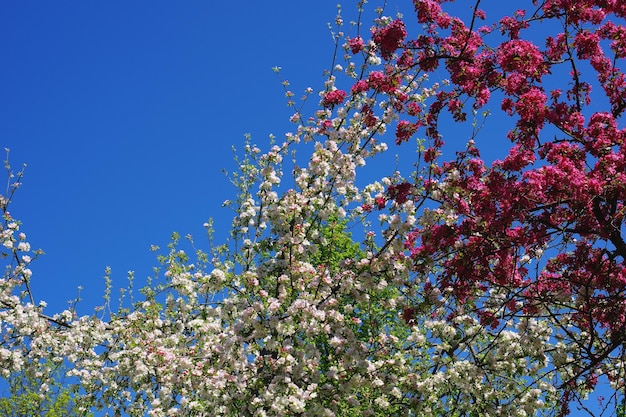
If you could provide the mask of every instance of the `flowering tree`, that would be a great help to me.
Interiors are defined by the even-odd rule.
[[[443,11],[441,1],[415,1],[418,21],[424,25],[427,33],[410,40],[392,26],[378,30],[398,52],[398,58],[387,56],[386,63],[400,69],[405,64],[409,72],[432,72],[441,65],[448,74],[449,87],[440,89],[421,119],[400,108],[397,126],[397,144],[406,141],[406,133],[423,124],[429,143],[423,158],[432,168],[420,197],[436,201],[439,212],[410,232],[405,243],[417,272],[430,275],[426,285],[450,292],[454,307],[447,319],[454,319],[458,310],[473,309],[483,325],[497,331],[529,317],[549,324],[551,349],[546,349],[561,397],[560,414],[568,414],[568,402],[594,388],[600,374],[606,374],[614,387],[624,387],[626,279],[623,263],[626,253],[623,232],[626,151],[624,131],[619,124],[624,111],[623,37],[626,8],[623,2],[567,1],[534,2],[530,7],[490,21],[477,1],[467,23]],[[513,145],[503,159],[488,164],[482,159],[474,141],[453,160],[438,165],[444,150],[439,122],[442,110],[447,109],[455,121],[464,122],[468,111],[497,108],[512,119],[511,128],[506,135]],[[383,53],[386,48],[384,39],[377,44]]]
[[[415,0],[411,19],[388,15],[380,8],[371,28],[361,27],[361,18],[345,32],[339,15],[333,32],[338,52],[320,95],[319,109],[309,118],[292,101],[294,130],[264,152],[248,140],[238,174],[231,175],[238,197],[228,204],[236,211],[229,242],[200,252],[189,238],[193,261],[175,235],[158,273],[137,297],[88,317],[77,317],[72,309],[47,317],[31,295],[29,266],[35,256],[8,208],[14,188],[9,188],[2,200],[4,219],[1,236],[7,269],[0,281],[1,368],[6,376],[43,363],[67,363],[83,409],[96,408],[134,416],[408,415],[485,416],[567,415],[572,405],[591,411],[583,400],[605,377],[614,391],[602,402],[600,411],[624,413],[626,277],[623,265],[626,249],[623,237],[626,149],[620,122],[624,109],[624,75],[622,70],[625,6],[616,1],[529,1],[525,10],[481,10],[478,0],[467,10],[435,0]],[[492,162],[480,157],[490,140],[512,144],[503,157]],[[467,135],[461,147],[444,146],[444,139]],[[393,169],[386,139],[401,152]],[[492,127],[486,113],[498,114],[499,126]]]

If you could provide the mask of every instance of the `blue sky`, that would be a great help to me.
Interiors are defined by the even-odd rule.
[[[156,263],[150,244],[165,246],[172,231],[204,237],[203,223],[210,217],[216,218],[218,242],[226,235],[233,213],[220,204],[235,193],[221,169],[234,170],[231,146],[243,143],[245,133],[250,133],[256,142],[264,143],[270,133],[279,136],[291,128],[283,89],[272,67],[281,66],[297,95],[309,85],[316,90],[323,84],[322,71],[331,65],[333,46],[326,23],[335,19],[336,1],[298,2],[285,0],[224,2],[194,1],[131,1],[88,2],[71,0],[62,2],[6,2],[0,15],[0,53],[4,64],[0,68],[0,148],[10,148],[10,162],[15,170],[27,163],[23,184],[12,204],[12,214],[20,220],[31,244],[47,253],[32,265],[34,298],[47,300],[50,314],[67,306],[66,301],[76,297],[76,286],[84,286],[81,313],[87,313],[102,300],[104,267],[111,266],[116,287],[126,284],[126,271],[135,269],[138,280],[150,274]]]

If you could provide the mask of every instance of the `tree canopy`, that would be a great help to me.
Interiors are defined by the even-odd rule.
[[[567,416],[573,407],[594,414],[583,400],[603,382],[612,389],[596,412],[625,415],[626,357],[626,283],[624,225],[626,190],[626,134],[622,126],[625,109],[626,4],[616,0],[548,0],[495,5],[472,1],[471,7],[442,0],[414,0],[413,6],[382,4],[370,24],[365,18],[375,7],[359,1],[351,23],[344,23],[341,10],[334,23],[335,60],[326,74],[316,110],[309,115],[293,99],[288,82],[283,81],[293,114],[294,130],[265,148],[246,141],[239,171],[230,176],[238,194],[229,204],[235,214],[228,242],[199,251],[191,238],[187,250],[176,234],[155,275],[136,297],[89,316],[78,316],[70,309],[48,317],[32,298],[29,266],[36,256],[8,208],[21,174],[3,196],[2,248],[6,269],[0,281],[0,359],[4,377],[48,363],[66,363],[78,411],[100,409],[112,415],[149,416],[350,416],[496,416]],[[481,156],[496,142],[508,150],[495,161]],[[385,155],[397,153],[395,165]]]

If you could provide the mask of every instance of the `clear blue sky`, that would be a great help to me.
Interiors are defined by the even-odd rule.
[[[111,266],[116,287],[125,285],[127,270],[135,270],[139,280],[150,274],[156,256],[148,250],[152,243],[164,247],[173,231],[196,236],[199,240],[205,235],[202,226],[209,216],[216,218],[218,240],[225,235],[233,213],[220,205],[235,192],[220,170],[234,168],[231,146],[243,143],[245,132],[261,143],[272,133],[279,136],[291,128],[284,92],[271,67],[280,66],[298,96],[305,87],[322,87],[322,71],[331,65],[333,46],[326,23],[335,19],[336,1],[299,2],[288,0],[252,1],[114,1],[100,2],[71,0],[60,2],[4,2],[0,16],[0,148],[10,148],[10,162],[15,169],[26,163],[25,179],[12,205],[12,214],[20,220],[31,244],[47,253],[32,265],[34,297],[48,301],[50,314],[66,306],[66,300],[76,297],[76,286],[84,286],[81,313],[87,313],[102,300],[104,267]]]

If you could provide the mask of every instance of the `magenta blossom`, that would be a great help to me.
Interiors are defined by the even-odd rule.
[[[322,105],[326,108],[332,108],[342,103],[345,99],[347,95],[346,91],[340,90],[333,90],[326,93],[322,101]]]

